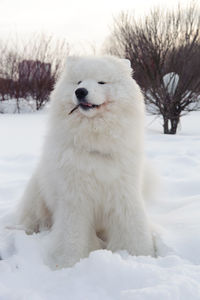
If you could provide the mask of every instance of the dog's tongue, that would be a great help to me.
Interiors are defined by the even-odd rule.
[[[82,105],[90,107],[93,105],[90,103],[85,102],[81,102]]]

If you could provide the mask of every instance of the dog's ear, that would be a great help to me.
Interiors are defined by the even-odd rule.
[[[127,67],[131,68],[131,63],[129,59],[120,59],[122,60],[124,64],[126,64]]]

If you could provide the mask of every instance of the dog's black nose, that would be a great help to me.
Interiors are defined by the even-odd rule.
[[[78,100],[85,100],[83,99],[87,96],[88,92],[87,89],[83,88],[78,88],[75,92],[76,96]]]

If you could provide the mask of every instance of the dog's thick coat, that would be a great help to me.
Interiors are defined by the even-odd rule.
[[[142,187],[144,175],[144,147],[143,142],[144,110],[143,97],[138,86],[131,76],[132,71],[128,61],[109,56],[103,57],[69,57],[64,72],[51,96],[51,101],[49,129],[40,162],[26,189],[19,211],[19,222],[30,232],[37,232],[46,227],[51,227],[49,235],[49,260],[52,265],[65,266],[71,266],[82,258],[88,256],[89,252],[97,249],[104,248],[114,251],[124,249],[133,255],[154,255],[154,250],[151,229],[145,210],[142,195]],[[83,90],[78,93],[76,89],[85,89],[88,93],[82,97],[76,98]],[[76,109],[72,111],[76,105]]]

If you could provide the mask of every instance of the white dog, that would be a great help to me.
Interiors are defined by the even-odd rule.
[[[131,76],[132,71],[128,60],[119,59],[111,56],[103,57],[68,57],[65,71],[56,86],[51,98],[51,109],[48,133],[39,165],[26,190],[19,211],[19,223],[25,227],[27,232],[38,232],[45,228],[51,228],[49,235],[49,255],[51,263],[60,267],[71,266],[94,250],[104,248],[114,251],[124,249],[133,255],[154,255],[154,248],[150,224],[145,211],[142,195],[142,189],[144,174],[144,148],[143,144],[144,110],[143,97],[138,86]]]

